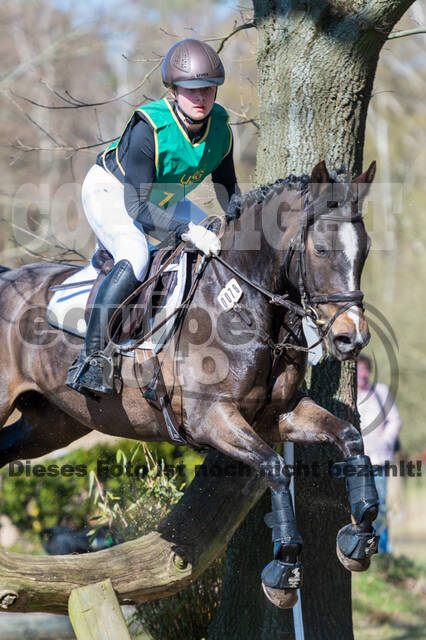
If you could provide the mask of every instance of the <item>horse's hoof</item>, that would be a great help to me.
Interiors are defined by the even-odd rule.
[[[340,529],[337,536],[336,552],[339,560],[346,569],[353,572],[359,572],[367,570],[370,566],[371,558],[378,550],[379,535],[378,537],[374,530],[367,532],[363,532],[358,529],[356,525],[350,524]]]
[[[336,541],[336,553],[339,560],[346,570],[353,572],[359,572],[366,571],[369,567],[371,562],[370,558],[366,558],[358,560],[349,557],[343,554],[339,547],[339,545]]]
[[[262,586],[265,594],[269,601],[274,605],[282,609],[286,609],[294,607],[298,599],[297,589],[277,589],[266,586],[262,580]]]

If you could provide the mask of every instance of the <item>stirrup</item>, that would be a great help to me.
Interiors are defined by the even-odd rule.
[[[113,383],[114,366],[112,354],[105,350],[105,352],[96,352],[88,356],[81,353],[69,368],[66,384],[71,388],[91,399],[98,399],[103,396],[111,396],[114,390]]]
[[[68,370],[66,381],[66,385],[71,388],[79,392],[80,392],[80,386],[78,381],[87,366],[87,362],[88,358],[81,352],[78,357],[72,363]]]
[[[112,396],[114,388],[113,382],[114,366],[112,356],[106,354],[100,351],[92,354],[86,358],[86,362],[78,378],[77,383],[80,388],[80,392],[84,393],[86,391],[97,396]]]

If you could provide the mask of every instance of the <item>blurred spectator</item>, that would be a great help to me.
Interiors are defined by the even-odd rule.
[[[387,477],[384,470],[385,462],[391,463],[397,450],[400,446],[398,435],[401,427],[401,422],[398,410],[387,385],[383,383],[372,385],[370,381],[371,367],[371,361],[369,357],[363,354],[358,357],[357,373],[358,393],[357,406],[360,416],[365,452],[370,458],[373,465],[378,465],[382,466],[381,473],[375,474],[375,480],[380,502],[378,516],[374,524],[378,535],[380,534],[379,553],[386,553],[390,551],[388,536],[387,509],[386,505],[387,487]]]

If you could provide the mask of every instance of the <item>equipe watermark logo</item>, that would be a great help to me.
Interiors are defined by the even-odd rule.
[[[366,360],[369,370],[369,388],[364,392],[358,391],[358,409],[361,415],[361,424],[363,437],[367,436],[380,427],[385,426],[390,416],[391,412],[395,412],[399,381],[398,350],[398,341],[392,326],[385,316],[373,305],[366,302],[365,307],[365,313],[368,323],[374,347],[370,350],[370,354]]]
[[[173,355],[177,383],[186,399],[221,400],[217,387],[232,375],[237,361],[245,362],[252,351],[258,348],[260,338],[264,333],[262,310],[248,306],[244,293],[236,310],[225,311],[218,301],[216,306],[211,308],[201,307],[194,302],[189,308],[185,317],[185,334],[183,340],[181,331],[171,334],[167,345],[168,353]],[[398,342],[392,326],[383,314],[373,305],[367,302],[365,306],[365,315],[372,335],[371,362],[370,388],[367,393],[359,395],[359,408],[362,413],[365,406],[371,405],[367,421],[362,424],[364,435],[368,435],[386,421],[397,397],[399,382],[398,353]],[[67,332],[59,331],[46,321],[46,308],[40,305],[29,306],[18,322],[17,329],[23,346],[32,347],[54,351],[65,342],[75,355],[81,350],[82,339]],[[121,381],[123,385],[137,389],[148,387],[158,372],[142,362],[135,373],[133,353],[131,357],[123,358],[121,362]],[[76,325],[77,319],[84,322],[84,307],[69,307],[68,318],[63,318],[64,324]],[[154,314],[164,308],[153,306],[150,310],[153,325],[157,322]],[[125,323],[130,310],[125,308],[121,316]],[[379,382],[381,390],[380,394],[375,390]],[[320,337],[317,333],[315,341]]]
[[[202,399],[217,398],[217,386],[233,374],[235,361],[249,353],[251,346],[255,348],[264,329],[260,303],[258,309],[249,304],[247,294],[243,293],[236,310],[224,311],[217,301],[217,308],[210,309],[192,304],[187,314],[185,343],[176,337],[171,341],[170,350],[175,353],[176,370],[185,398]],[[54,193],[47,184],[27,184],[22,186],[11,200],[9,215],[13,240],[17,246],[28,250],[32,255],[36,255],[52,245],[58,249],[73,251],[81,257],[87,247],[90,229],[80,203],[81,184],[72,183],[62,186]],[[384,382],[390,391],[383,404],[383,411],[379,411],[363,428],[365,436],[382,424],[390,410],[398,389],[397,341],[389,322],[375,307],[366,303],[366,315],[380,353],[373,353],[373,387],[376,382]],[[392,250],[395,246],[395,219],[403,210],[404,184],[373,183],[363,199],[364,218],[372,243],[372,250]],[[231,247],[237,251],[278,249],[288,228],[289,206],[278,206],[273,214],[263,215],[270,201],[266,200],[256,206],[259,210],[256,215],[246,216],[243,225],[232,227],[223,239],[223,250]],[[68,332],[58,331],[47,323],[45,306],[28,305],[17,326],[23,345],[55,350],[64,341],[77,354],[82,340]],[[61,320],[62,326],[85,327],[83,303],[69,306]],[[322,221],[324,233],[333,237],[331,244],[333,252],[345,250],[344,241],[334,219]],[[121,371],[123,385],[137,388],[141,383],[150,385],[149,375],[141,366],[139,380],[135,378],[132,367],[123,367]],[[346,182],[330,185],[330,200],[338,200],[347,188]],[[181,208],[190,215],[193,206],[189,200],[184,200]],[[241,191],[247,193],[253,189],[253,184],[242,184]],[[170,209],[163,213],[171,218],[178,211]],[[114,234],[124,233],[119,224],[114,230]],[[165,191],[173,189],[173,184],[164,185]],[[74,292],[64,292],[64,297],[73,297]],[[352,185],[355,192],[361,185]]]

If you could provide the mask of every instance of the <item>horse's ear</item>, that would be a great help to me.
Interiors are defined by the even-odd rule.
[[[355,178],[352,182],[355,183],[364,183],[371,184],[373,181],[375,176],[376,170],[376,161],[372,161],[370,165],[366,171],[359,176]]]
[[[357,200],[362,201],[366,196],[374,179],[376,171],[376,161],[372,161],[368,169],[359,176],[353,179],[352,182],[358,185],[357,188]]]
[[[310,189],[311,197],[313,201],[323,192],[327,185],[330,181],[330,177],[324,160],[315,165],[312,171],[310,181]]]

